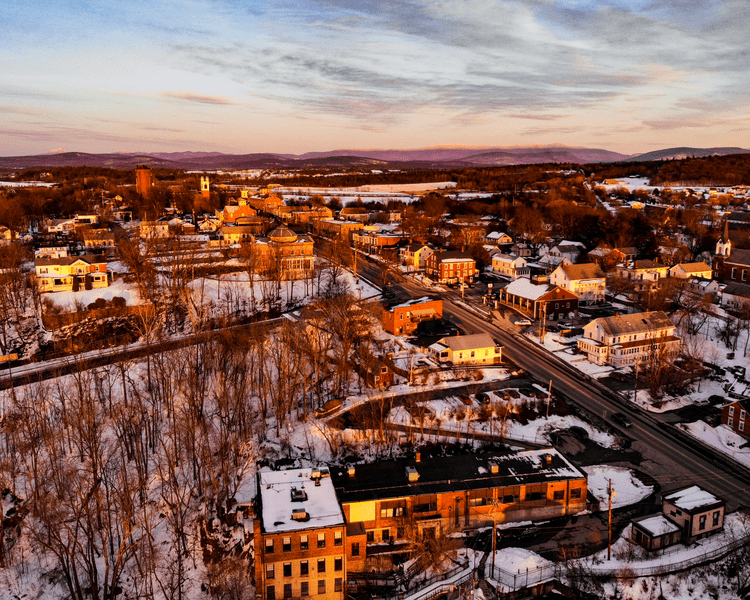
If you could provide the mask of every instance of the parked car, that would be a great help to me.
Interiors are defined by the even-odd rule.
[[[528,326],[532,325],[532,322],[528,319],[520,319],[522,320],[518,320],[513,323],[517,326]]]
[[[480,392],[475,395],[477,402],[483,405],[485,405],[489,404],[490,400],[490,398],[488,394],[483,392]]]
[[[632,426],[633,424],[629,417],[623,413],[617,412],[612,414],[612,420],[622,426],[627,428]]]

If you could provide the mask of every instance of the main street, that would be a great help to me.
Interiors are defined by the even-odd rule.
[[[661,486],[664,491],[695,483],[726,500],[728,511],[750,505],[746,498],[750,487],[750,474],[740,466],[734,466],[730,459],[716,456],[670,426],[663,423],[656,416],[636,408],[621,396],[558,358],[520,334],[520,330],[507,319],[487,318],[469,308],[469,301],[463,302],[461,292],[431,292],[409,279],[399,282],[398,287],[406,294],[417,297],[429,294],[442,296],[444,303],[444,317],[468,333],[488,332],[505,347],[502,355],[544,384],[552,381],[553,391],[586,410],[593,417],[620,431],[623,436],[632,440],[632,448],[640,453],[644,459],[639,468],[651,475]],[[624,428],[612,423],[611,416],[615,411],[627,414],[633,422],[633,427]]]

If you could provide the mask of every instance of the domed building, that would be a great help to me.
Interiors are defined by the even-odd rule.
[[[310,237],[297,234],[286,226],[279,226],[268,233],[266,237],[257,238],[253,243],[255,251],[256,270],[260,273],[270,276],[277,276],[281,279],[298,279],[306,277],[312,273],[314,266],[313,241]]]

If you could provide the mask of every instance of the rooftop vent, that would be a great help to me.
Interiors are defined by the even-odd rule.
[[[304,509],[293,509],[292,514],[292,519],[296,521],[308,521],[309,519],[308,512]]]
[[[307,495],[304,489],[300,489],[292,488],[291,491],[291,498],[292,502],[303,502],[307,500]]]
[[[491,474],[498,474],[499,470],[499,466],[497,462],[491,460],[491,461],[488,462],[488,466]]]
[[[419,474],[415,467],[409,466],[407,466],[406,469],[407,478],[409,482],[414,482],[418,481],[419,477]]]

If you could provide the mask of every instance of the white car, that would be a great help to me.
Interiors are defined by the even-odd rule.
[[[514,325],[519,326],[528,326],[533,325],[531,321],[527,319],[523,319],[521,320],[515,321]]]

